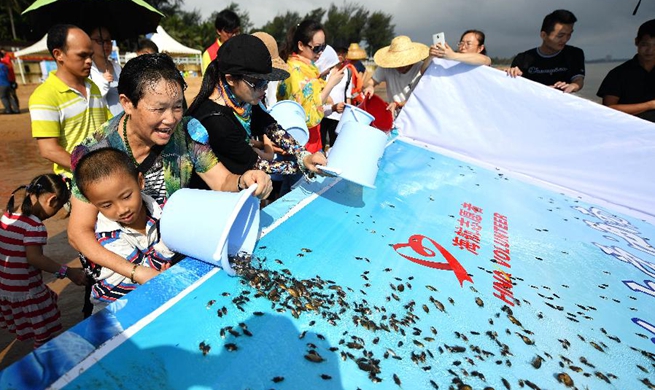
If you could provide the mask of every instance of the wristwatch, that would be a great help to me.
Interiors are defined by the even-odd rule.
[[[60,269],[54,274],[58,279],[62,279],[66,277],[66,274],[68,270],[68,266],[66,265],[61,265]]]

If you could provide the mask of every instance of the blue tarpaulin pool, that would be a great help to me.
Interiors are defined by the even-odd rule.
[[[516,388],[640,389],[655,384],[654,249],[647,240],[655,234],[651,224],[513,178],[499,170],[482,168],[397,139],[385,150],[374,190],[336,179],[303,185],[262,212],[263,233],[251,264],[276,282],[263,288],[254,280],[230,276],[200,261],[188,258],[100,313],[89,318],[0,373],[0,388],[51,388],[290,389],[347,389]]]

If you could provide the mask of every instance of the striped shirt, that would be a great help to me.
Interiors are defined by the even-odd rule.
[[[39,218],[33,215],[27,217],[20,214],[11,214],[6,212],[0,219],[0,297],[10,299],[24,297],[30,293],[43,289],[43,283],[41,270],[29,264],[26,255],[26,246],[33,245],[45,245],[47,241],[47,230]]]
[[[142,193],[144,208],[147,212],[148,217],[145,235],[137,231],[110,220],[99,212],[95,230],[97,240],[102,246],[124,258],[131,263],[160,270],[163,264],[171,259],[174,255],[160,239],[159,228],[159,219],[161,215],[161,209],[154,199]],[[112,302],[135,289],[138,285],[131,282],[130,278],[122,275],[108,268],[96,265],[85,259],[84,266],[97,282],[92,287],[92,297],[97,302]]]
[[[58,138],[58,143],[69,153],[87,137],[111,117],[110,113],[98,88],[90,79],[86,79],[86,97],[66,84],[52,71],[43,84],[36,88],[29,100],[29,109],[31,118],[32,134],[33,138]],[[54,172],[59,174],[63,173],[70,177],[72,176],[71,171],[54,163]]]

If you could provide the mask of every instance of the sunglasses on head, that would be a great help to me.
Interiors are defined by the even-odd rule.
[[[268,84],[268,80],[258,79],[249,79],[245,77],[242,80],[251,88],[255,90],[264,90],[267,88]]]
[[[327,46],[325,43],[320,45],[315,46],[307,45],[315,54],[318,54],[324,51]]]

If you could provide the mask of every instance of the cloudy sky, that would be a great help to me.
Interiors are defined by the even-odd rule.
[[[544,16],[555,9],[562,8],[572,11],[578,19],[573,37],[569,43],[584,50],[587,59],[596,59],[611,55],[615,58],[628,58],[635,54],[634,38],[640,24],[655,16],[655,0],[643,0],[636,16],[631,16],[638,0],[554,0],[546,1],[524,0],[355,0],[347,2],[358,4],[371,11],[380,11],[393,15],[396,35],[408,35],[412,40],[429,44],[434,33],[444,32],[447,41],[451,46],[455,46],[464,30],[473,28],[483,30],[487,37],[487,47],[490,56],[509,57],[540,44],[539,31]],[[250,0],[246,2],[240,2],[242,10],[247,10],[254,25],[258,27],[289,10],[297,11],[301,16],[313,9],[321,7],[328,9],[330,2],[315,0]],[[185,7],[189,10],[197,9],[206,16],[227,6],[231,1],[185,0]],[[343,5],[341,1],[332,1],[338,6]]]

